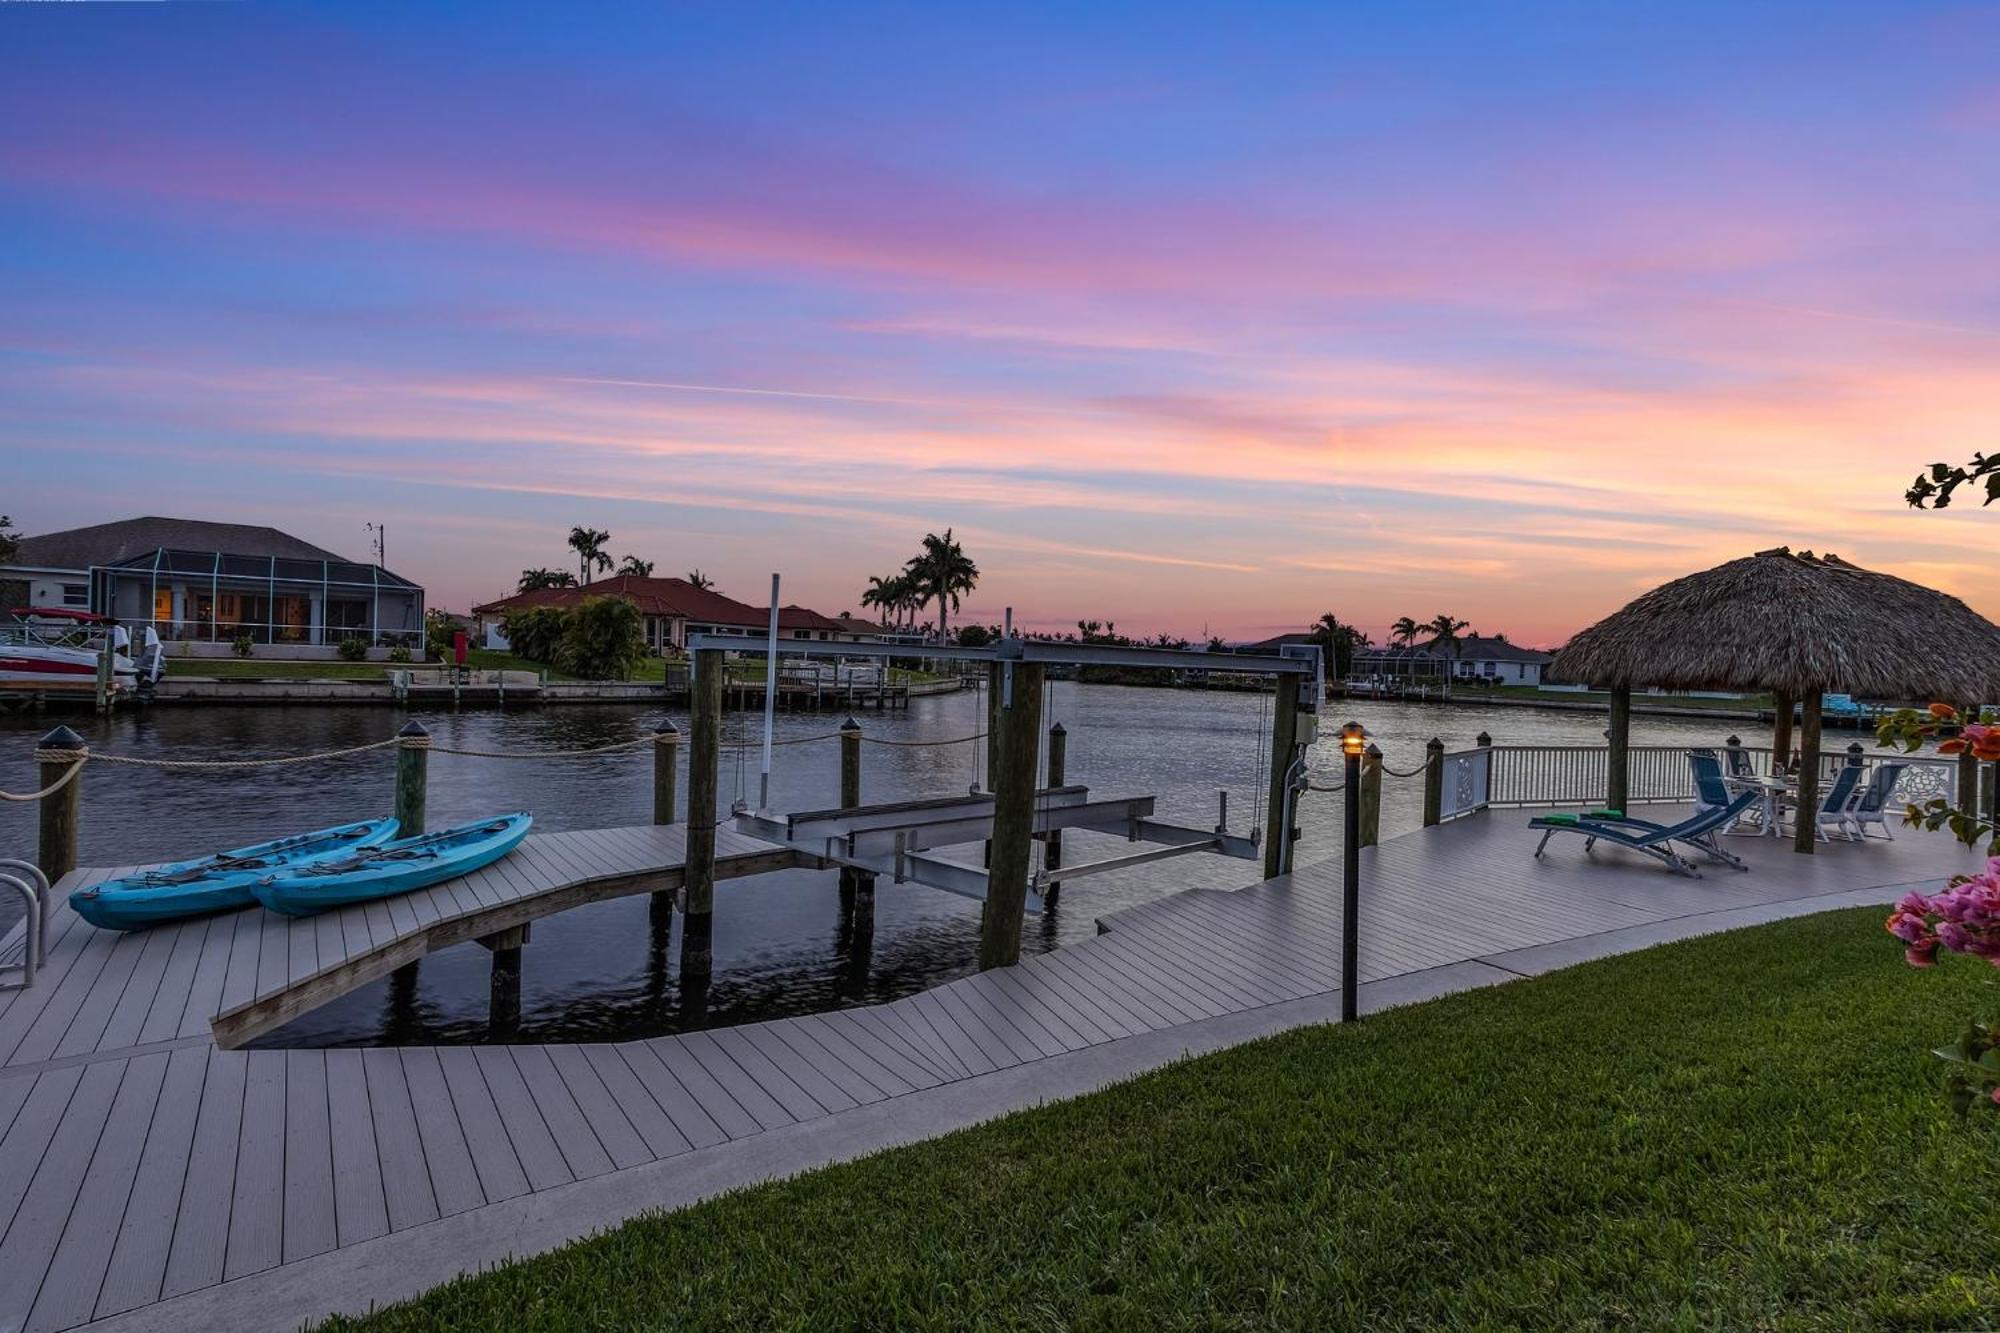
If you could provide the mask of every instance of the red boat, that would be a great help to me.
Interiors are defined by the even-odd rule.
[[[10,610],[11,621],[0,624],[0,691],[15,692],[94,688],[101,651],[108,634],[113,648],[113,691],[148,690],[164,672],[164,652],[151,625],[143,631],[143,646],[137,660],[131,654],[131,633],[107,617],[76,609],[26,607]]]

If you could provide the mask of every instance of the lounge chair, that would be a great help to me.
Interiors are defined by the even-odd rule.
[[[1724,750],[1727,758],[1727,778],[1732,779],[1756,779],[1759,775],[1756,770],[1754,758],[1748,750],[1738,745],[1731,745]]]
[[[1587,854],[1600,839],[1649,855],[1664,862],[1675,873],[1698,878],[1702,876],[1692,861],[1675,850],[1672,844],[1679,841],[1737,870],[1746,870],[1748,865],[1715,842],[1716,835],[1761,799],[1757,792],[1747,791],[1735,795],[1727,804],[1706,806],[1681,823],[1669,826],[1603,811],[1580,815],[1553,815],[1531,818],[1530,827],[1544,831],[1534,855],[1539,859],[1553,833],[1563,831],[1584,834]]]
[[[1861,788],[1848,813],[1850,822],[1857,837],[1866,838],[1869,826],[1880,827],[1884,840],[1895,840],[1887,811],[1900,777],[1910,765],[1898,762],[1885,762],[1875,766],[1867,784]]]
[[[1860,780],[1863,770],[1859,764],[1849,763],[1838,768],[1815,816],[1815,831],[1818,839],[1830,841],[1829,828],[1852,840],[1859,839],[1858,830],[1853,826],[1851,808],[1864,793],[1860,789]]]

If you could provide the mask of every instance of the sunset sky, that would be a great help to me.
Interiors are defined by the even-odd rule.
[[[271,524],[356,556],[386,522],[389,564],[456,610],[508,591],[522,566],[568,564],[563,534],[585,521],[671,574],[698,565],[750,601],[780,569],[788,598],[838,613],[933,530],[953,526],[985,573],[963,616],[1058,628],[1086,616],[1138,631],[1264,636],[1331,610],[1377,633],[1398,616],[1452,612],[1523,641],[1554,642],[1656,582],[1776,543],[1813,547],[1947,588],[2000,616],[2000,511],[1912,512],[1900,495],[1920,465],[2000,446],[2000,7],[1895,4],[1175,6],[1133,6],[0,4],[0,508],[29,533],[147,513]]]

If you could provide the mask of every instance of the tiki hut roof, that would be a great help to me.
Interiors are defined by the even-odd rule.
[[[1967,702],[2000,698],[2000,629],[1954,597],[1896,577],[1859,568],[1831,554],[1822,557],[1778,547],[1667,583],[1575,636],[1548,669],[1556,679],[1608,687],[1688,689],[1777,689],[1798,697],[1837,689],[1865,696]]]

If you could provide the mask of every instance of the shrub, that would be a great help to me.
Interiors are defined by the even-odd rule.
[[[459,624],[445,611],[433,609],[426,613],[424,634],[426,655],[429,660],[447,661],[451,659],[454,636]]]
[[[567,628],[567,614],[559,607],[542,606],[508,613],[503,620],[503,629],[513,653],[530,661],[553,664]]]
[[[388,659],[391,663],[406,664],[412,660],[412,655],[410,650],[407,646],[399,644],[394,646],[389,650]]]
[[[584,679],[628,679],[647,653],[642,615],[632,602],[616,597],[587,598],[565,617],[565,625],[556,656],[556,664],[566,673]]]
[[[232,651],[236,657],[246,659],[252,656],[254,649],[254,641],[251,635],[247,633],[240,633],[232,640]]]
[[[339,657],[343,660],[353,662],[365,660],[368,649],[367,639],[357,635],[350,635],[342,639],[338,646]]]

